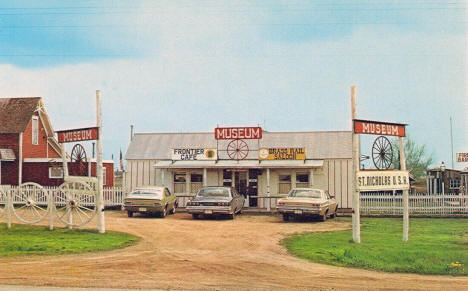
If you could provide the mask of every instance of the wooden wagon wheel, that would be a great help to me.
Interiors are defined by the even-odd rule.
[[[79,227],[84,225],[91,221],[96,214],[96,193],[88,183],[79,181],[69,181],[60,185],[58,190],[54,197],[54,203],[56,210],[56,214],[58,219],[68,226]]]
[[[373,162],[376,168],[380,170],[384,169],[388,169],[391,165],[393,160],[393,153],[392,146],[390,142],[387,137],[383,136],[379,136],[374,142],[372,148],[372,156]]]
[[[28,224],[32,224],[37,223],[44,219],[49,212],[48,193],[42,186],[36,183],[31,182],[27,182],[20,185],[17,189],[13,189],[12,200],[12,210],[16,218],[24,223]]]
[[[78,175],[82,176],[87,174],[86,173],[87,165],[86,166],[87,161],[87,157],[86,152],[84,148],[81,144],[77,144],[72,148],[71,157],[71,161],[78,164],[78,171],[79,171]]]
[[[230,158],[234,160],[242,160],[246,158],[249,152],[249,148],[246,142],[238,139],[239,140],[233,140],[228,144],[227,149],[227,153]]]

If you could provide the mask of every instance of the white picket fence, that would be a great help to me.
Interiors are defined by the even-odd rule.
[[[455,195],[451,194],[445,195],[434,194],[436,195],[420,194],[409,194],[409,209],[410,215],[444,216],[468,216],[468,195]],[[385,194],[381,193],[371,193],[367,194],[361,193],[361,215],[402,215],[403,207],[402,196],[400,195]]]

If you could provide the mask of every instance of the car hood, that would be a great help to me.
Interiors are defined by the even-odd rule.
[[[152,195],[148,194],[142,195],[129,194],[125,199],[140,199],[149,200],[147,199],[154,200],[162,200],[162,197],[158,195]]]
[[[201,202],[227,202],[231,201],[231,198],[229,197],[195,197],[190,201]]]
[[[302,203],[307,204],[311,203],[318,204],[326,202],[326,200],[319,198],[314,198],[296,197],[287,197],[285,198],[279,199],[278,202],[282,202],[286,204],[295,204]]]

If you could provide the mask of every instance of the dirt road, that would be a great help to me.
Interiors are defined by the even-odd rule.
[[[164,219],[139,217],[127,218],[125,212],[109,211],[106,215],[107,229],[128,232],[141,237],[141,242],[129,248],[110,252],[75,255],[10,258],[0,259],[0,284],[11,284],[41,286],[60,286],[83,287],[181,289],[190,290],[237,290],[241,289],[270,290],[299,289],[348,289],[362,290],[369,289],[400,289],[429,290],[449,289],[459,290],[468,289],[468,278],[401,274],[391,274],[355,269],[350,269],[311,263],[288,255],[286,251],[279,243],[285,234],[313,231],[325,231],[346,229],[350,227],[349,223],[340,221],[283,223],[279,217],[271,216],[242,215],[233,220],[192,220],[188,214],[182,213],[169,216]]]

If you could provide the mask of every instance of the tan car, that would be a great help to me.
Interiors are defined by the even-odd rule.
[[[284,221],[288,221],[290,218],[304,216],[319,216],[323,222],[329,217],[333,218],[336,217],[336,213],[338,206],[337,201],[326,192],[320,189],[304,188],[296,188],[291,190],[286,198],[279,199],[277,203],[277,209],[279,213],[282,213]]]
[[[173,215],[176,211],[177,205],[177,197],[173,194],[171,194],[168,188],[164,187],[150,187],[138,188],[129,194],[124,200],[124,207],[127,212],[128,217],[132,217],[134,213],[139,213],[149,215],[158,215],[163,218],[169,213]]]

